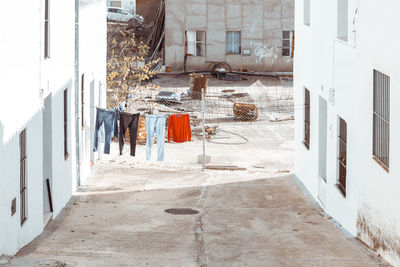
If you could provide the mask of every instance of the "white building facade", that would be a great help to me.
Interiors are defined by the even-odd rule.
[[[400,7],[400,2],[395,0],[376,1],[372,0],[296,0],[295,24],[296,40],[296,50],[294,64],[294,80],[296,104],[296,175],[326,212],[332,216],[349,232],[383,256],[387,261],[396,266],[400,265],[400,182],[400,152],[399,147],[400,125],[400,108],[397,104],[400,99],[400,62],[395,51],[398,46],[399,37],[391,34],[397,31],[400,25],[400,21],[396,12]]]
[[[106,0],[95,0],[58,1],[52,0],[26,0],[19,20],[15,20],[15,14],[6,12],[0,18],[1,25],[7,26],[0,29],[0,45],[2,84],[0,92],[0,255],[13,255],[40,234],[48,220],[57,216],[90,171],[90,167],[95,159],[92,150],[96,106],[105,106],[106,60]],[[11,3],[3,3],[5,10],[14,8]]]

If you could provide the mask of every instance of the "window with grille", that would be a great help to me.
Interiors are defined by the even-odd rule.
[[[304,0],[303,4],[304,6],[303,21],[304,25],[310,26],[310,19],[311,9],[310,11],[311,7],[311,0]]]
[[[374,69],[373,86],[373,100],[374,98],[373,105],[373,158],[387,171],[389,171],[389,164],[390,132],[390,77]]]
[[[304,138],[303,142],[307,149],[311,148],[310,147],[310,92],[308,89],[304,88],[304,131]]]
[[[49,1],[51,0],[45,0],[45,5],[44,24],[44,57],[45,59],[50,57],[50,10]]]
[[[21,132],[19,137],[20,147],[20,218],[21,226],[27,219],[27,179],[26,175],[27,165],[26,141],[26,129]]]
[[[228,31],[226,34],[226,54],[241,54],[241,32],[237,31]]]
[[[187,53],[191,56],[202,56],[202,57],[206,56],[206,32],[202,31],[187,31],[187,35],[188,49]]]
[[[338,120],[338,173],[337,186],[340,191],[343,195],[344,196],[346,196],[346,185],[347,163],[347,124],[343,119],[339,117]]]
[[[282,56],[284,56],[293,57],[294,53],[294,32],[292,31],[283,31],[282,52]]]
[[[85,105],[85,99],[84,95],[85,83],[85,74],[82,74],[81,79],[81,123],[82,131],[85,127],[84,115]]]
[[[65,160],[67,160],[69,156],[68,145],[68,90],[64,90],[63,101],[64,99],[64,156]]]

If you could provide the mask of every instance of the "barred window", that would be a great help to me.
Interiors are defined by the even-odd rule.
[[[83,131],[85,128],[85,119],[84,115],[85,107],[85,94],[84,89],[85,91],[85,74],[82,74],[81,79],[81,127]]]
[[[339,117],[338,120],[338,175],[337,186],[342,194],[346,197],[346,186],[347,164],[347,124],[343,119]]]
[[[21,226],[27,219],[27,176],[26,178],[27,165],[26,134],[26,129],[21,132],[19,137],[20,147],[20,220]]]
[[[390,77],[374,69],[373,90],[374,97],[373,106],[373,158],[387,171],[389,171],[389,167],[390,129]]]
[[[305,109],[304,116],[304,143],[308,150],[310,147],[310,92],[308,89],[304,88],[304,105]]]
[[[283,31],[282,42],[282,56],[294,57],[294,31]]]
[[[49,1],[51,0],[45,0],[45,5],[44,24],[44,57],[45,59],[50,57],[50,12]]]
[[[66,161],[69,157],[68,144],[68,90],[66,90],[68,89],[64,90],[63,98],[64,104],[64,143],[64,157]]]

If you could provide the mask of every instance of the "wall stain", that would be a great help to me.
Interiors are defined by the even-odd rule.
[[[387,224],[378,226],[372,222],[372,218],[378,218],[377,216],[373,216],[369,215],[369,212],[363,212],[359,211],[357,218],[357,237],[375,251],[382,255],[382,257],[387,259],[393,263],[392,261],[395,259],[396,263],[400,263],[400,236],[394,233],[393,227],[392,227]],[[388,259],[389,257],[392,259]]]

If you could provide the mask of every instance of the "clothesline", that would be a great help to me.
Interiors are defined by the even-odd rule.
[[[96,119],[93,151],[97,151],[99,139],[99,131],[102,126],[104,126],[105,137],[104,144],[105,142],[104,151],[105,154],[110,154],[111,137],[117,137],[119,140],[120,155],[122,155],[125,141],[125,136],[128,129],[129,129],[130,148],[130,156],[136,156],[136,146],[139,124],[140,113],[136,113],[124,112],[117,109],[105,109],[96,107]],[[192,135],[190,123],[190,118],[189,114],[174,114],[170,115],[162,114],[145,114],[146,120],[146,132],[147,136],[146,141],[146,159],[150,161],[151,155],[151,150],[153,143],[153,137],[156,133],[157,143],[157,157],[158,161],[164,161],[164,154],[165,132],[167,119],[168,117],[168,142],[172,141],[179,143],[183,143],[191,140]]]

